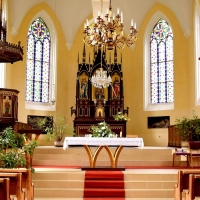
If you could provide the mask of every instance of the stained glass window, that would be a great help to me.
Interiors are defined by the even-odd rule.
[[[161,18],[155,26],[151,34],[150,45],[150,80],[151,98],[151,102],[152,104],[163,103],[169,103],[174,102],[174,73],[173,50],[173,35],[172,30],[168,23],[164,20],[162,19]]]
[[[50,52],[51,40],[49,30],[44,22],[41,18],[38,18],[31,24],[28,31],[27,46],[27,53],[26,76],[26,98],[25,96],[26,101],[48,103],[49,101],[49,94],[50,60]]]

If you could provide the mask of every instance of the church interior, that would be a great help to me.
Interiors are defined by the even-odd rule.
[[[133,134],[138,135],[144,139],[145,146],[168,146],[168,129],[148,129],[148,117],[166,116],[170,116],[170,124],[173,125],[176,119],[185,116],[191,116],[193,109],[198,117],[200,111],[199,108],[197,71],[199,63],[198,58],[198,51],[195,47],[196,43],[194,21],[194,15],[195,1],[152,1],[147,2],[143,1],[126,1],[123,4],[118,1],[113,1],[113,12],[117,12],[118,6],[124,12],[125,30],[128,34],[131,19],[133,18],[137,23],[138,39],[134,47],[130,48],[126,46],[123,50],[117,49],[118,62],[121,62],[121,54],[122,56],[124,93],[124,102],[125,108],[129,106],[129,111],[128,115],[130,120],[127,124],[127,134]],[[71,112],[70,107],[75,107],[76,99],[76,82],[78,67],[77,61],[82,62],[82,57],[84,44],[83,39],[83,29],[86,19],[91,20],[93,16],[93,2],[89,0],[79,3],[76,1],[34,1],[32,2],[20,1],[20,3],[11,0],[7,2],[8,27],[7,36],[9,42],[16,43],[20,40],[24,50],[23,61],[12,63],[14,64],[7,63],[5,69],[4,87],[18,90],[18,121],[27,123],[27,115],[32,115],[47,116],[53,113],[63,113],[67,115],[69,123],[73,124],[74,115],[71,116]],[[49,106],[43,107],[39,104],[36,106],[29,104],[25,101],[26,81],[26,65],[27,33],[28,28],[33,20],[39,16],[43,19],[55,36],[55,40],[51,39],[55,46],[52,65],[56,68],[56,76],[52,88],[54,86],[55,104],[49,108]],[[145,57],[146,35],[150,26],[151,31],[160,18],[165,19],[170,25],[173,31],[174,39],[174,102],[170,106],[163,104],[163,107],[154,108],[148,107],[148,97],[146,95],[148,92],[145,83],[146,78],[145,71]],[[93,48],[86,46],[86,62],[89,63],[89,52],[91,57],[91,63],[93,56]],[[115,52],[109,51],[112,60]],[[98,13],[98,6],[94,12]]]
[[[54,140],[46,141],[46,134],[37,130],[33,134],[37,139],[38,146],[34,152],[32,163],[36,171],[32,176],[32,180],[35,186],[34,199],[39,200],[50,199],[95,200],[93,199],[146,200],[152,199],[167,200],[174,199],[174,186],[177,182],[179,169],[188,167],[187,155],[174,157],[175,148],[181,148],[179,138],[170,135],[173,126],[177,119],[184,117],[200,116],[200,11],[200,0],[95,0],[4,0],[0,3],[2,8],[1,17],[1,31],[5,30],[1,35],[0,48],[4,45],[5,34],[7,43],[17,44],[14,49],[20,52],[17,58],[6,54],[0,49],[0,132],[7,126],[19,122],[23,124],[28,124],[31,117],[47,117],[57,115],[62,115],[66,116],[68,124],[74,128],[74,137],[82,137],[91,136],[88,131],[91,126],[104,121],[110,125],[112,131],[116,133],[117,137],[142,139],[142,146],[135,148],[127,147],[122,149],[118,161],[118,167],[123,166],[123,173],[125,181],[125,195],[106,197],[101,196],[93,198],[88,193],[93,189],[84,189],[84,180],[86,172],[80,168],[84,167],[89,171],[88,149],[81,147],[64,149],[60,147],[54,147]],[[105,43],[104,38],[95,38],[96,34],[102,33],[106,28],[95,27],[96,19],[105,17],[108,22],[119,18],[120,36],[112,36]],[[115,150],[102,149],[96,162],[96,166],[107,168],[114,158],[109,157]],[[103,84],[98,82],[97,75],[104,71],[108,83]],[[119,121],[113,117],[121,112],[127,119]],[[200,162],[197,158],[194,169],[199,170]],[[111,4],[114,15],[109,19]],[[154,169],[147,168],[154,165]],[[93,35],[89,35],[92,31]]]

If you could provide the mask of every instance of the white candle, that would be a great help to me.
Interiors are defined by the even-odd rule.
[[[117,14],[119,14],[119,8],[117,8]]]
[[[136,21],[134,24],[134,28],[136,29]]]
[[[121,17],[123,20],[123,12],[121,12]]]
[[[134,22],[132,18],[131,21],[131,26],[133,26]]]
[[[120,137],[122,137],[122,131],[120,131]]]

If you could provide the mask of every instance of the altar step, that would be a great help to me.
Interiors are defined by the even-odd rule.
[[[35,186],[35,200],[42,200],[54,198],[54,200],[64,199],[81,200],[83,199],[84,171],[81,170],[82,167],[86,169],[88,168],[89,164],[88,156],[84,148],[70,148],[65,150],[51,146],[40,146],[34,151],[33,162],[33,166],[39,165],[43,168],[35,168],[35,172],[33,175],[33,182]],[[125,184],[126,200],[150,200],[169,200],[174,199],[174,186],[177,181],[177,169],[152,169],[148,170],[142,169],[128,169],[124,166],[162,166],[172,166],[172,158],[173,148],[145,147],[143,149],[125,148],[122,151],[119,157],[118,167],[123,168],[125,176]],[[96,166],[100,168],[105,167],[108,169],[110,166],[110,160],[107,152],[103,149],[97,160]],[[186,166],[186,161],[178,157],[177,160],[176,165]],[[50,166],[55,166],[55,168],[51,168]]]
[[[88,155],[83,147],[75,148],[69,148],[64,151],[62,147],[44,146],[40,146],[34,151],[33,160],[33,165],[47,166],[51,165],[52,166],[72,166],[89,167],[89,162]],[[163,147],[145,147],[141,149],[139,148],[130,148],[126,147],[128,148],[123,148],[120,154],[118,161],[118,167],[131,166],[172,166],[173,154],[174,148],[167,147],[161,148]],[[101,167],[110,167],[110,159],[105,149],[102,149],[98,157],[96,162],[96,166]],[[182,157],[177,157],[175,165],[186,166],[186,161]],[[111,148],[114,152],[116,148]],[[90,148],[94,151],[96,148]]]
[[[144,199],[168,199],[173,199],[174,195],[174,186],[177,181],[177,170],[130,170],[128,171],[123,171],[124,175],[125,183],[125,196],[127,200],[143,198]],[[34,191],[35,199],[44,198],[57,198],[55,199],[63,198],[72,199],[74,200],[83,198],[84,179],[85,175],[85,171],[78,170],[72,169],[68,169],[68,171],[64,171],[56,169],[54,170],[46,169],[36,169],[36,171],[33,175],[32,181],[33,181],[35,187]]]

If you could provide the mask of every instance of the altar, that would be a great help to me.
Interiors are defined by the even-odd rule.
[[[90,163],[90,168],[95,168],[97,158],[102,149],[105,148],[109,156],[112,168],[117,168],[118,159],[120,154],[120,153],[124,147],[129,147],[142,148],[144,147],[144,143],[142,138],[113,138],[103,137],[99,138],[95,137],[66,137],[64,141],[63,148],[65,150],[71,146],[83,146],[85,149],[88,155]],[[90,147],[97,147],[95,151],[96,152],[92,152]],[[112,147],[116,148],[114,154],[111,149]]]
[[[110,126],[111,130],[119,136],[126,137],[126,125],[127,121],[123,120],[116,121],[113,117],[119,113],[119,112],[123,114],[128,116],[129,107],[124,108],[124,90],[123,83],[122,60],[122,55],[121,57],[121,61],[118,61],[118,57],[116,48],[113,50],[113,59],[110,53],[108,56],[105,48],[94,47],[94,51],[93,60],[88,62],[85,61],[90,59],[90,54],[86,60],[86,48],[84,43],[82,58],[82,61],[79,60],[79,53],[78,56],[78,68],[76,82],[76,87],[75,108],[71,107],[71,115],[75,115],[73,122],[76,136],[85,136],[85,134],[89,134],[88,130],[91,125],[95,125],[100,122],[104,121]],[[104,70],[111,79],[111,84],[108,85],[108,87],[100,87],[92,85],[91,81],[92,77],[96,76],[96,72],[99,72],[99,70]],[[111,62],[112,59],[115,62]],[[107,61],[110,60],[110,62]]]

